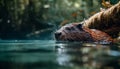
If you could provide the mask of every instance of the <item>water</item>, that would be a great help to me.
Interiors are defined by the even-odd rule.
[[[0,69],[119,69],[120,67],[120,45],[118,44],[105,45],[90,43],[79,43],[75,42],[57,43],[53,40],[1,40],[0,43]]]

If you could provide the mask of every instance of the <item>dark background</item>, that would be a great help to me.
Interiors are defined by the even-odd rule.
[[[52,39],[53,37],[53,32],[58,28],[60,24],[65,23],[78,22],[83,21],[83,20],[88,18],[92,15],[100,11],[100,8],[103,7],[101,3],[102,3],[102,0],[0,0],[0,39]],[[111,4],[115,4],[120,0],[107,0],[105,1],[110,1]]]

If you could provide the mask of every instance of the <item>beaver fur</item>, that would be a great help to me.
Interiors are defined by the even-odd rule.
[[[99,12],[92,16],[88,19],[78,24],[73,24],[75,23],[67,25],[66,25],[62,27],[55,33],[55,37],[57,40],[68,41],[88,41],[101,42],[105,42],[110,43],[114,41],[111,37],[115,38],[120,36],[118,35],[120,31],[120,1],[119,3],[103,11]],[[84,24],[80,26],[82,27],[76,27],[79,26],[79,24],[80,24],[82,23]]]
[[[90,29],[86,27],[82,26],[83,25],[78,23],[74,23],[72,24],[68,24],[64,26],[63,26],[58,30],[57,30],[55,34],[55,38],[59,41],[74,41],[89,42],[99,42],[108,43],[112,43],[113,41],[111,37],[104,32],[103,32],[99,30],[94,29]]]

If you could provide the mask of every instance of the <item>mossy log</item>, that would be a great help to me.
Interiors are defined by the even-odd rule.
[[[101,11],[90,17],[89,19],[85,20],[83,26],[84,26],[88,27],[92,29],[92,28],[97,29],[103,31],[107,33],[114,38],[118,37],[119,36],[120,28],[120,2],[115,5],[103,11]]]

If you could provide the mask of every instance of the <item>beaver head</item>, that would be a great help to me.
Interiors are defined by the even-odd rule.
[[[63,26],[58,30],[55,32],[55,36],[56,40],[61,41],[93,41],[93,40],[90,34],[83,29],[82,24],[72,23],[74,24],[68,24],[64,26]]]
[[[62,27],[58,30],[55,32],[55,37],[57,41],[75,41],[90,42],[112,42],[112,38],[107,34],[106,33],[99,30],[94,29],[90,29],[82,26],[83,25],[78,23],[74,23],[72,24],[68,24]]]

